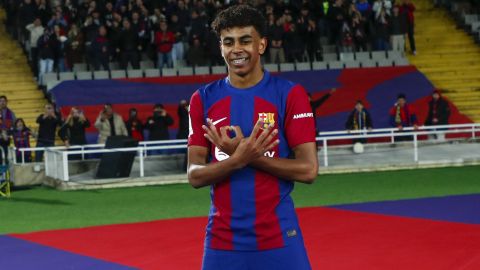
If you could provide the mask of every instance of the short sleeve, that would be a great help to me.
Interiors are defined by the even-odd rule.
[[[188,146],[201,146],[208,147],[208,141],[204,136],[204,132],[202,126],[204,123],[204,113],[202,101],[198,90],[192,96],[190,101],[189,114],[189,127]]]
[[[295,85],[291,90],[287,97],[285,120],[285,132],[289,147],[293,148],[298,145],[310,142],[315,142],[315,125],[314,118],[308,98],[308,97],[304,89],[299,85]]]

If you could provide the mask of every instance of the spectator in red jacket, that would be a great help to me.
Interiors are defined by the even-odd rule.
[[[397,99],[397,103],[390,109],[390,122],[393,127],[397,127],[400,132],[403,132],[405,127],[414,127],[414,129],[417,129],[418,123],[416,115],[414,110],[407,102],[405,94],[399,94]],[[400,136],[395,138],[396,141],[403,141],[410,140],[413,138],[410,136]]]
[[[175,42],[175,37],[173,32],[169,31],[167,25],[166,21],[160,21],[160,29],[156,32],[155,37],[155,44],[157,48],[157,68],[162,69],[165,63],[169,68],[173,67],[172,51],[174,42]]]

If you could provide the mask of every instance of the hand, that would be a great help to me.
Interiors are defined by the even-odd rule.
[[[166,110],[162,110],[160,115],[162,116],[166,116],[167,114]]]
[[[69,148],[70,146],[69,140],[66,140],[64,141],[65,147]]]
[[[154,124],[154,120],[151,119],[147,122],[150,124]]]
[[[265,152],[270,150],[280,143],[278,139],[274,139],[278,132],[277,129],[272,130],[272,127],[268,127],[264,129],[260,132],[261,128],[265,123],[258,121],[253,130],[250,137],[241,139],[235,151],[229,158],[236,159],[240,167],[243,167],[255,160],[264,156]]]
[[[437,118],[433,118],[432,122],[434,123],[438,123],[438,119]]]
[[[401,132],[403,130],[403,126],[398,126],[398,128]]]
[[[224,126],[220,128],[220,133],[217,129],[212,123],[211,119],[207,119],[207,125],[209,126],[203,125],[202,127],[206,133],[204,135],[210,142],[223,152],[231,156],[235,151],[237,147],[240,142],[244,137],[240,127],[238,126]],[[233,139],[228,134],[229,131],[234,131],[236,135]]]
[[[418,130],[418,125],[414,124],[413,127],[414,130]]]

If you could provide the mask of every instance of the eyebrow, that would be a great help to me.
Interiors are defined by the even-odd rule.
[[[247,35],[240,36],[238,39],[242,40],[246,39],[253,38],[253,36],[249,34],[245,34]],[[226,37],[221,41],[226,41],[226,40],[230,41],[235,39],[234,37],[228,36]]]

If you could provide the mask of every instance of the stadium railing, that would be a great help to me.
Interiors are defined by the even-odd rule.
[[[81,155],[83,160],[87,154],[98,154],[112,152],[137,152],[137,156],[140,170],[139,176],[144,178],[144,163],[149,151],[158,150],[187,149],[187,140],[166,140],[162,141],[148,141],[140,142],[138,147],[107,149],[104,148],[105,144],[94,144],[79,146],[72,146],[68,148],[64,146],[49,147],[45,148],[41,147],[17,149],[22,153],[21,164],[25,164],[24,152],[45,151],[45,172],[47,176],[65,181],[69,181],[68,163],[69,161],[68,156],[73,155]],[[320,132],[316,140],[322,148],[323,156],[323,166],[328,167],[329,163],[328,154],[329,142],[345,140],[360,139],[383,138],[390,139],[389,145],[395,143],[395,137],[411,136],[413,147],[413,160],[417,163],[419,159],[418,152],[418,148],[419,136],[423,136],[437,134],[469,134],[462,138],[476,139],[480,131],[480,123],[474,123],[472,124],[438,125],[439,126],[419,126],[417,130],[412,127],[407,127],[400,131],[398,128],[389,128],[354,131],[338,131]],[[15,159],[15,147],[10,147],[10,155],[14,163],[18,163]]]

